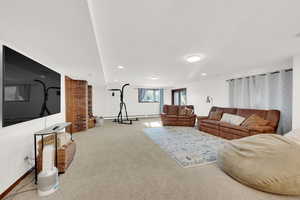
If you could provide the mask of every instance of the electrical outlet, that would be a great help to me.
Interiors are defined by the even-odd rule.
[[[24,158],[24,162],[25,162],[29,165],[31,166],[34,165],[34,159],[29,156],[27,156]]]

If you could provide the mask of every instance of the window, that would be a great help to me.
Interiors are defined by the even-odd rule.
[[[4,89],[4,101],[8,102],[21,101],[19,102],[25,101],[29,101],[30,93],[30,87],[32,86],[24,84],[26,85],[13,85],[5,86]]]
[[[160,90],[158,89],[151,89],[139,88],[138,91],[138,97],[139,103],[156,103],[160,102]]]
[[[172,90],[172,104],[175,105],[186,105],[187,103],[186,92],[186,88],[182,88],[184,89],[178,89]]]

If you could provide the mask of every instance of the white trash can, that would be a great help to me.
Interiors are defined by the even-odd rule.
[[[96,117],[96,126],[99,127],[104,125],[104,118],[102,117]]]

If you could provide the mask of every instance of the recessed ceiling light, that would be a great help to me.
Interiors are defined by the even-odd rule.
[[[204,58],[205,56],[201,54],[197,54],[199,55],[190,55],[185,57],[185,60],[190,63],[194,63],[198,62]]]
[[[202,76],[207,76],[207,73],[201,73]]]
[[[151,80],[158,80],[160,78],[156,77],[150,77]]]
[[[120,69],[124,69],[124,66],[119,65],[117,68]]]

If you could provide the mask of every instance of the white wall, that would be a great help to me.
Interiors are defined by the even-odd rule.
[[[177,88],[186,88],[187,90],[187,104],[192,105],[194,105],[195,113],[198,115],[203,116],[207,116],[211,107],[214,106],[224,106],[224,107],[228,106],[228,86],[224,77],[217,77],[209,78],[211,77],[206,77],[196,82],[180,85],[179,84]],[[207,96],[211,96],[213,98],[213,102],[212,104],[206,103],[206,98]],[[168,97],[171,101],[171,92],[169,93],[170,97]]]
[[[119,109],[119,105],[120,101],[119,92],[115,92],[115,96],[112,96],[112,92],[107,90],[114,88],[121,88],[121,84],[109,84],[106,86],[102,86],[94,87],[93,94],[94,92],[94,115],[99,116],[110,117],[117,116]],[[124,100],[126,104],[128,113],[129,116],[150,115],[159,115],[159,103],[138,103],[138,91],[137,87],[133,86],[129,86],[125,88],[124,96]]]
[[[219,106],[224,107],[228,106],[228,85],[225,79],[223,78],[215,78],[213,79],[203,80],[196,83],[192,83],[187,85],[187,100],[188,104],[191,104],[195,106],[195,113],[198,115],[203,116],[207,116],[212,106]],[[212,103],[206,103],[206,97],[210,95],[213,99]]]
[[[41,130],[47,126],[60,122],[65,122],[65,105],[64,74],[61,74],[61,112],[57,114],[42,118],[33,120],[26,122],[2,128],[0,128],[0,158],[1,162],[0,167],[0,193],[2,193],[33,166],[23,159],[27,156],[33,158],[34,138],[33,134],[39,130]],[[2,60],[2,56],[0,56],[0,65],[2,70]],[[57,69],[54,69],[58,72],[61,72]]]
[[[300,128],[300,55],[298,55],[293,57],[293,129],[298,128]]]

